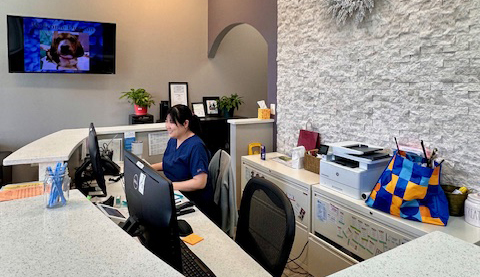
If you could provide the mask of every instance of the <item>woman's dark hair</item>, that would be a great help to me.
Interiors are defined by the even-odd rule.
[[[180,124],[183,125],[187,119],[189,122],[189,128],[194,134],[199,135],[201,134],[200,120],[197,116],[192,114],[192,112],[187,106],[180,104],[179,104],[172,107],[167,111],[167,115],[170,115],[171,119],[176,123],[176,125]]]

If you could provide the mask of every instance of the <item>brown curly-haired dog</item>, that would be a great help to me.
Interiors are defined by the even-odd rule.
[[[58,70],[78,70],[77,65],[77,58],[84,55],[84,50],[78,38],[78,35],[74,35],[69,33],[61,33],[53,39],[52,44],[50,48],[47,52],[47,60],[55,62]]]

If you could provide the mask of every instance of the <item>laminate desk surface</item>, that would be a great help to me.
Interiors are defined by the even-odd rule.
[[[43,196],[22,199],[0,203],[0,267],[2,276],[182,276],[181,274],[146,249],[110,220],[77,190],[71,190],[69,201],[65,207],[54,209],[45,209]]]

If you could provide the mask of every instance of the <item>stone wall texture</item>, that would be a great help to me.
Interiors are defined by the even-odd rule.
[[[289,153],[291,148],[296,145],[299,131],[310,121],[313,129],[321,133],[323,143],[353,140],[391,148],[395,147],[394,136],[401,143],[418,146],[422,139],[429,148],[437,147],[444,160],[442,182],[479,188],[480,172],[480,0],[467,1],[455,0],[448,1],[406,0],[376,0],[374,10],[357,27],[350,20],[343,26],[337,26],[327,11],[324,0],[278,0],[278,67],[277,96],[278,106],[277,129],[278,133],[277,148],[279,152]]]

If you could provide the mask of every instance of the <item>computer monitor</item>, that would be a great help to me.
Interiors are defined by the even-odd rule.
[[[92,168],[93,172],[93,176],[95,177],[97,184],[102,191],[105,197],[107,193],[104,176],[104,172],[101,160],[101,154],[99,148],[98,141],[93,123],[91,123],[89,128],[88,145],[88,149]]]
[[[141,234],[140,239],[146,248],[173,267],[182,273],[182,263],[178,225],[175,206],[173,188],[172,184],[169,180],[158,173],[146,163],[133,154],[125,150],[124,165],[124,174],[125,192],[128,205],[128,209],[130,217],[125,224],[124,229],[131,234],[140,226]]]

